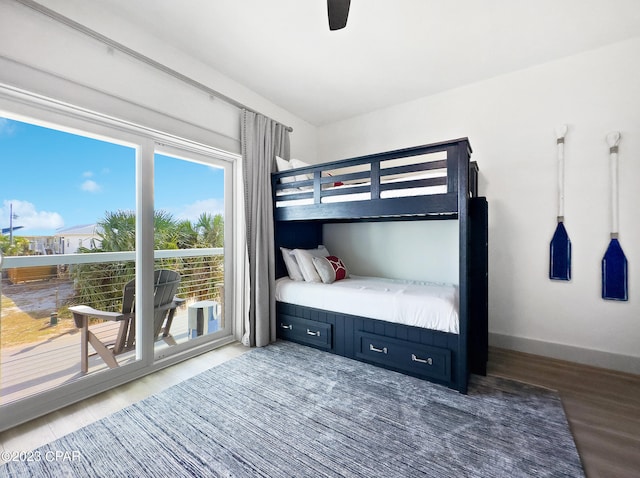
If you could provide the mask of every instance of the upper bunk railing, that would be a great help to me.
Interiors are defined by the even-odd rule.
[[[467,138],[456,140],[381,153],[284,171],[272,174],[272,185],[275,210],[275,220],[332,220],[397,216],[434,215],[457,215],[460,197],[473,197],[477,195],[477,165],[469,161],[471,149]],[[459,185],[469,185],[462,194],[459,190]]]

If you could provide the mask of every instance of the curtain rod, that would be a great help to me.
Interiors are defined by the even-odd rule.
[[[41,13],[49,17],[58,22],[68,26],[112,48],[128,55],[148,65],[173,77],[231,105],[254,113],[261,114],[257,111],[183,74],[145,55],[122,44],[59,13],[44,6],[33,0],[14,0],[14,1]],[[290,132],[294,131],[292,127],[283,125]]]

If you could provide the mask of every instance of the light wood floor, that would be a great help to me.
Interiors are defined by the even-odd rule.
[[[640,477],[640,376],[621,373],[500,349],[491,348],[488,373],[554,389],[559,392],[588,478],[625,478]],[[232,344],[145,377],[0,434],[0,451],[27,451],[51,441],[213,366],[240,355],[249,349],[239,344]]]
[[[488,373],[554,389],[559,392],[586,474],[588,478],[640,478],[640,375],[634,375],[581,365],[522,353],[490,348]]]

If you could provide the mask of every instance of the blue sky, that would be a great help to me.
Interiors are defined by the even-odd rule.
[[[130,210],[135,209],[135,149],[0,117],[0,228],[9,227],[10,203],[18,217],[13,226],[25,226],[14,235],[53,235],[57,229],[95,223],[104,216],[105,211]],[[177,219],[195,220],[202,212],[223,213],[223,170],[198,163],[157,155],[155,165],[155,208],[167,211]]]

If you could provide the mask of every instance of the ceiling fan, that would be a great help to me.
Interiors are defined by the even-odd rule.
[[[329,27],[331,31],[342,29],[346,26],[350,4],[350,0],[327,0]]]

